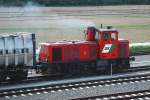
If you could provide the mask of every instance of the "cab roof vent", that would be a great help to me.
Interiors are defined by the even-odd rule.
[[[112,29],[114,27],[111,26],[107,26],[107,29]]]

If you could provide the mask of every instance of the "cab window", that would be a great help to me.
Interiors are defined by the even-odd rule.
[[[106,32],[104,35],[104,40],[107,41],[109,37],[109,36]]]
[[[114,33],[111,34],[111,40],[113,40],[111,41],[116,40],[116,34]]]

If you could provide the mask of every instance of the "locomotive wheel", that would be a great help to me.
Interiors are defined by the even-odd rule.
[[[5,72],[6,71],[0,70],[0,82],[4,81],[5,80],[7,76]]]
[[[16,72],[11,72],[10,76],[9,76],[11,80],[13,80],[17,81],[27,79],[28,71],[18,71]]]
[[[130,64],[128,59],[122,59],[120,60],[121,64],[118,64],[118,68],[120,72],[126,70],[130,68]]]
[[[49,68],[42,68],[41,71],[42,75],[46,75],[49,74]]]

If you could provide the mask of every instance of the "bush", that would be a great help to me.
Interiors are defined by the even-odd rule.
[[[136,55],[143,55],[150,54],[150,42],[146,43],[138,43],[130,44],[130,55],[133,55],[131,56]]]

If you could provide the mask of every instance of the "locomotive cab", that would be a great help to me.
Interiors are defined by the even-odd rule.
[[[115,29],[110,28],[112,27],[108,27],[105,29],[97,29],[93,27],[89,27],[87,30],[86,37],[86,41],[92,41],[96,42],[97,46],[97,66],[110,66],[110,64],[111,64],[117,68],[118,69],[123,69],[127,67],[130,67],[129,58],[129,41],[127,40],[122,40],[118,39],[118,31]],[[121,66],[122,67],[117,67],[117,66]],[[123,67],[124,66],[126,67]]]
[[[98,54],[100,59],[114,59],[118,58],[118,31],[114,29],[100,29],[99,32],[101,35],[101,39],[102,40],[98,41],[99,47],[99,54]]]
[[[97,55],[99,59],[114,59],[118,57],[118,31],[114,29],[109,28],[105,29],[97,29],[93,27],[88,27],[86,35],[86,41],[93,41],[97,42],[98,47],[98,51]]]

